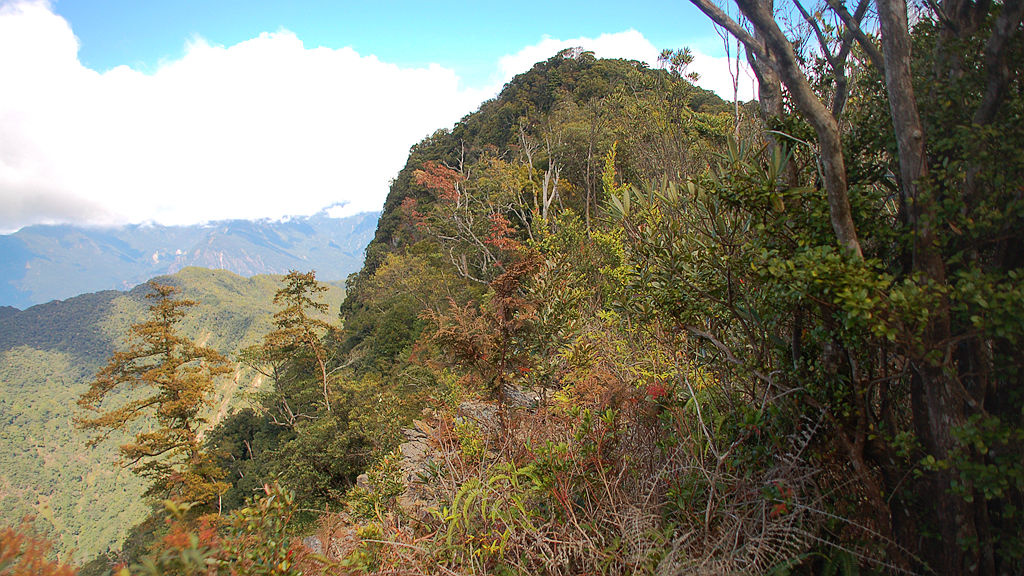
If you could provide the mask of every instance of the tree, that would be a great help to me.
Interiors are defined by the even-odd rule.
[[[660,66],[668,70],[674,75],[678,77],[684,77],[692,82],[699,81],[699,74],[696,72],[687,72],[686,70],[693,61],[693,56],[691,50],[687,47],[675,50],[669,49],[663,49],[658,56],[658,62]]]
[[[515,242],[513,237],[529,233],[531,214],[524,192],[530,187],[528,167],[518,167],[488,154],[470,165],[461,165],[458,171],[432,161],[424,163],[423,168],[413,173],[416,183],[434,193],[437,199],[423,215],[422,230],[442,246],[461,277],[485,285],[505,270],[504,258],[509,247],[507,241]],[[546,217],[547,209],[556,196],[554,190],[558,185],[556,172],[554,188],[548,187],[550,173],[546,173],[543,191],[543,207],[539,211],[542,218]]]
[[[770,0],[735,0],[735,4],[750,26],[746,28],[709,0],[691,0],[698,8],[744,43],[765,98],[777,87],[765,79],[780,79],[791,101],[816,132],[819,156],[836,238],[856,255],[863,250],[851,214],[845,161],[862,150],[844,150],[839,128],[848,94],[846,62],[854,41],[867,60],[866,73],[877,74],[888,105],[887,171],[895,177],[880,180],[898,193],[898,226],[907,239],[898,258],[900,268],[892,296],[916,295],[922,319],[896,341],[906,360],[912,428],[930,466],[919,491],[932,505],[925,518],[942,537],[926,539],[920,554],[937,573],[1003,573],[1022,553],[1007,542],[1020,528],[1017,512],[1021,482],[1008,489],[983,488],[991,480],[983,470],[997,471],[1000,478],[1016,478],[1020,466],[1000,464],[991,447],[1014,451],[1004,439],[1020,435],[1018,360],[1021,333],[989,310],[988,295],[1008,290],[1018,281],[1021,262],[1007,242],[1019,242],[1021,220],[1018,209],[1021,172],[1019,153],[1020,88],[1024,73],[1020,61],[1024,1],[939,0],[921,4],[911,20],[905,0],[874,0],[877,29],[864,24],[871,0],[858,0],[852,12],[842,0],[828,0],[809,11],[793,0],[792,7],[806,23],[805,33],[782,30],[789,6],[777,6]],[[813,84],[806,63],[817,57],[825,62],[827,71]],[[1020,304],[1001,309],[1008,318],[1020,319]],[[808,48],[804,34],[813,34],[818,47]],[[900,309],[900,299],[889,298],[890,307]],[[824,106],[830,90],[832,106]]]
[[[264,336],[262,345],[251,347],[241,353],[242,361],[263,374],[274,378],[276,385],[280,386],[285,371],[294,369],[304,361],[312,361],[320,385],[326,410],[331,411],[329,387],[328,351],[322,340],[336,329],[328,323],[316,317],[327,312],[328,305],[320,301],[321,294],[328,289],[316,280],[315,270],[303,274],[292,269],[284,279],[284,285],[274,296],[273,303],[282,307],[274,316],[274,329]],[[293,411],[287,400],[287,395],[283,395],[281,407],[289,426],[293,426],[298,415]]]
[[[89,442],[94,445],[116,431],[126,431],[132,422],[144,418],[149,425],[131,441],[119,447],[122,457],[135,472],[154,481],[148,494],[206,503],[227,487],[220,480],[223,474],[202,446],[200,430],[205,421],[201,413],[208,405],[216,377],[233,371],[228,360],[215,350],[200,346],[178,333],[177,326],[196,302],[175,298],[180,289],[150,281],[149,321],[131,326],[128,349],[114,354],[78,401],[80,407],[99,413],[93,417],[77,418],[76,426],[99,434]],[[104,408],[104,404],[120,402],[117,406]]]
[[[776,77],[785,86],[793,102],[815,131],[818,139],[821,171],[828,198],[832,226],[839,243],[858,258],[862,257],[862,250],[852,217],[848,192],[847,174],[837,118],[815,93],[790,40],[775,21],[772,0],[737,0],[736,5],[754,28],[755,34],[751,33],[730,17],[710,0],[691,0],[694,4],[719,25],[725,28],[744,44],[756,75],[763,81],[771,77],[771,82],[764,82],[761,87],[774,93]]]

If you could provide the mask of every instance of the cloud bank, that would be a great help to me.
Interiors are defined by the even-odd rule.
[[[187,224],[227,218],[259,218],[311,214],[331,205],[346,204],[341,214],[381,209],[390,181],[404,164],[410,146],[440,127],[448,127],[500,89],[500,85],[467,89],[453,70],[436,64],[420,68],[403,68],[351,50],[306,47],[293,33],[281,29],[229,47],[212,45],[199,38],[190,41],[182,58],[164,63],[151,75],[123,66],[101,73],[83,66],[78,59],[78,42],[67,22],[42,1],[0,5],[0,132],[0,232],[35,223],[77,222],[96,225],[151,221],[167,224]],[[635,30],[591,39],[545,40],[496,63],[502,83],[565,47],[582,45],[602,56],[632,58],[654,63],[658,51]],[[694,68],[705,74],[700,58]]]

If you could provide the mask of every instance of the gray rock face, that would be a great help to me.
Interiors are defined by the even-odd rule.
[[[538,406],[540,398],[533,391],[524,389],[513,384],[505,383],[502,387],[506,402],[512,407],[517,408],[535,409]]]
[[[302,544],[310,551],[314,554],[322,555],[324,551],[323,544],[318,536],[309,536],[302,539]]]
[[[398,447],[402,457],[400,464],[403,482],[406,488],[404,492],[398,499],[399,506],[410,516],[414,518],[426,516],[429,499],[422,481],[427,475],[432,461],[430,454],[431,450],[431,444],[435,429],[421,420],[415,420],[412,428],[402,430],[407,440]]]
[[[497,404],[480,401],[468,401],[459,405],[456,414],[456,421],[468,420],[483,430],[489,432],[496,432],[500,426],[499,409]]]

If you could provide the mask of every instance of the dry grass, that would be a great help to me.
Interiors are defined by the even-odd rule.
[[[530,574],[560,576],[584,574],[713,574],[764,573],[806,553],[815,540],[821,518],[814,513],[815,471],[800,457],[804,446],[792,445],[787,454],[765,464],[762,478],[732,476],[722,450],[710,450],[687,410],[657,405],[642,393],[632,391],[615,399],[615,408],[598,402],[585,409],[568,410],[549,406],[506,414],[502,425],[465,424],[472,420],[459,415],[439,416],[432,423],[428,467],[410,487],[418,506],[385,510],[369,523],[340,518],[326,521],[319,534],[334,565],[330,573],[419,574]],[[687,501],[680,502],[679,489],[689,477],[700,485]],[[467,445],[467,430],[474,430],[471,441],[483,446]]]

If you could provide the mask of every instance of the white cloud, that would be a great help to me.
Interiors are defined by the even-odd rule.
[[[736,73],[736,61],[724,57],[713,57],[693,49],[694,60],[689,69],[699,74],[699,79],[695,84],[714,92],[727,101],[732,101],[734,96],[733,85],[733,77]],[[736,97],[741,101],[747,101],[756,97],[756,83],[752,72],[746,62],[741,59],[736,90]]]
[[[360,55],[351,49],[306,48],[290,31],[270,33],[230,47],[213,46],[198,38],[188,44],[185,56],[147,75],[123,66],[100,74],[81,65],[77,58],[77,41],[67,23],[41,1],[0,6],[0,77],[5,79],[0,104],[0,229],[13,229],[32,222],[84,221],[102,223],[152,220],[168,224],[313,213],[329,205],[346,202],[346,212],[380,209],[390,181],[404,163],[410,146],[439,127],[449,126],[477,105],[484,94],[462,88],[454,71],[438,66],[403,68]]]
[[[403,68],[348,49],[306,48],[294,34],[283,29],[229,47],[210,45],[199,37],[188,43],[183,58],[166,62],[149,75],[123,66],[101,73],[83,66],[77,58],[78,42],[68,24],[43,0],[0,5],[0,181],[0,232],[33,223],[70,222],[98,224],[151,221],[175,225],[228,218],[254,218],[309,214],[334,204],[333,214],[380,209],[390,181],[404,164],[410,146],[437,129],[449,126],[500,90],[500,84],[565,47],[583,46],[603,57],[633,58],[655,64],[658,50],[637,31],[566,40],[546,39],[496,63],[501,82],[486,89],[464,88],[453,70],[434,64],[423,68]],[[694,67],[713,82],[721,82],[724,65],[699,54]]]
[[[601,35],[596,38],[579,37],[572,39],[562,40],[546,37],[537,44],[524,48],[515,54],[506,56],[500,59],[499,68],[504,81],[508,81],[515,75],[530,69],[536,62],[548,59],[563,49],[581,47],[594,52],[595,56],[602,58],[619,58],[639,60],[649,64],[656,63],[659,50],[638,32],[633,30],[623,32]]]

